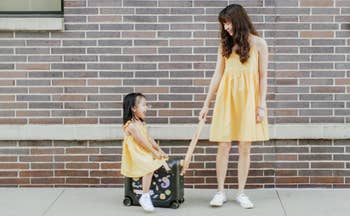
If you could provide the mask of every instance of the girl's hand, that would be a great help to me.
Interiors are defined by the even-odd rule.
[[[259,106],[258,106],[256,110],[256,123],[260,123],[262,122],[265,115],[265,109],[263,107]]]
[[[207,114],[209,109],[207,106],[203,106],[202,110],[200,112],[198,120],[199,119],[200,120],[204,119],[206,121]]]
[[[168,159],[169,157],[166,153],[162,152],[161,154],[164,159]]]
[[[169,157],[164,151],[159,148],[159,151],[162,157],[162,158],[166,159],[170,158]]]
[[[157,151],[153,151],[155,152],[152,152],[153,156],[154,159],[158,159],[159,160],[163,158],[161,152]]]

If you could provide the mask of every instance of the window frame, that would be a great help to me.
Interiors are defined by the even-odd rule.
[[[46,17],[50,16],[51,17],[63,17],[64,13],[64,0],[60,0],[61,2],[61,10],[59,11],[0,11],[0,17],[42,17],[42,16]]]

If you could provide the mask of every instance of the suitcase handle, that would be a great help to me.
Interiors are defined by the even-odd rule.
[[[189,166],[190,161],[192,157],[192,155],[198,141],[199,136],[202,129],[204,125],[205,121],[205,119],[201,119],[199,122],[195,132],[192,138],[187,151],[184,161],[182,161],[183,165],[182,170],[180,174],[180,175],[184,175]]]
[[[170,167],[169,166],[166,161],[164,161],[163,166],[167,172],[171,171]]]

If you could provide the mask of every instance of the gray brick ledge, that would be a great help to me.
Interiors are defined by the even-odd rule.
[[[112,125],[92,125],[84,124],[82,125],[0,125],[0,140],[103,140],[122,139],[123,135],[121,129],[121,125],[114,124]],[[275,124],[269,126],[270,139],[346,139],[350,138],[350,124]],[[169,125],[153,124],[149,124],[149,132],[155,139],[168,140],[190,140],[193,134],[196,126],[195,124],[175,124]],[[209,130],[209,126],[208,124],[204,127],[199,139],[208,140]]]

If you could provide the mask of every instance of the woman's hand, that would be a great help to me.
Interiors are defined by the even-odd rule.
[[[265,114],[265,110],[262,106],[258,106],[256,109],[256,123],[261,123],[263,121]]]
[[[199,118],[197,119],[202,120],[203,118],[205,122],[206,120],[207,114],[209,109],[208,106],[203,106],[202,110],[200,111]]]

